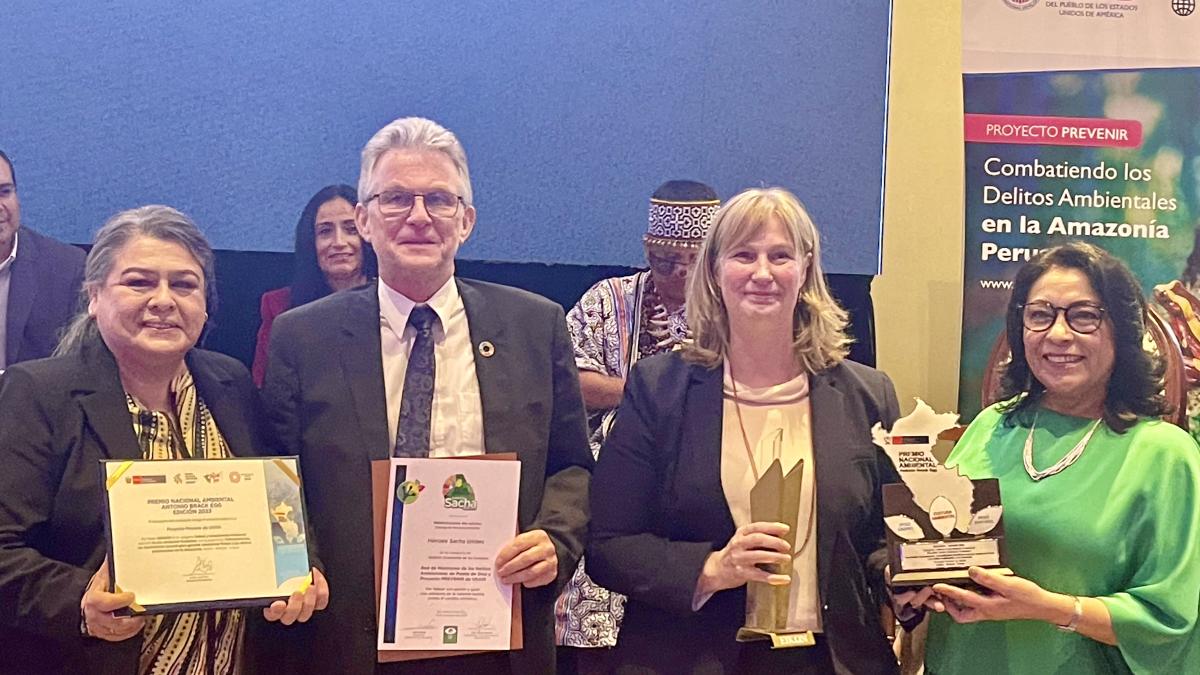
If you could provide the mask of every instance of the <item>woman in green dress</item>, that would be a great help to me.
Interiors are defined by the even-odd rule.
[[[1017,273],[1007,311],[1007,334],[1013,357],[1003,373],[1001,402],[986,409],[973,421],[946,462],[971,477],[1000,479],[1011,577],[972,568],[975,590],[941,584],[922,590],[912,602],[934,610],[927,643],[926,670],[933,675],[957,673],[1200,673],[1200,633],[1196,630],[1200,597],[1200,451],[1188,433],[1157,418],[1166,410],[1161,393],[1162,369],[1142,347],[1146,306],[1137,280],[1121,261],[1093,245],[1073,243],[1047,250]]]

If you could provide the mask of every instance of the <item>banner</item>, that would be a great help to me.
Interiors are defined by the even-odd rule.
[[[1193,0],[1133,0],[1114,2],[1067,0],[967,0],[963,1],[965,182],[965,227],[964,300],[959,409],[967,421],[981,408],[981,388],[990,352],[1002,330],[1011,281],[1022,264],[1042,249],[1071,240],[1084,240],[1104,248],[1129,263],[1151,301],[1155,286],[1178,280],[1193,293],[1200,289],[1200,249],[1196,226],[1200,216],[1200,39],[1200,18]],[[1186,332],[1186,308],[1175,307],[1177,329]],[[1199,396],[1192,395],[1193,421],[1200,419]],[[1160,314],[1170,321],[1167,310],[1159,305]]]

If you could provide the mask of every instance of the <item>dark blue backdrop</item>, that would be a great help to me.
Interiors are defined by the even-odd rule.
[[[461,257],[477,260],[612,265],[640,265],[647,196],[664,178],[691,177],[711,182],[723,196],[758,184],[783,185],[801,194],[826,237],[829,272],[872,275],[878,271],[890,2],[875,0],[837,2],[674,2],[621,0],[587,3],[384,0],[336,3],[126,0],[98,3],[18,0],[4,4],[0,61],[0,144],[16,162],[26,223],[71,242],[86,242],[105,217],[123,208],[153,201],[177,206],[195,217],[218,248],[251,251],[288,251],[295,221],[306,198],[326,182],[356,182],[358,151],[373,131],[398,115],[429,115],[460,134],[471,160],[480,224]]]

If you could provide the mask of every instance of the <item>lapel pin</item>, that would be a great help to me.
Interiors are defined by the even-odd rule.
[[[478,350],[481,356],[488,358],[494,355],[495,351],[495,346],[489,341],[486,340],[479,343]]]

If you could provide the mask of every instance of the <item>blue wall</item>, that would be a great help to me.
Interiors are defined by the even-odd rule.
[[[86,242],[105,217],[122,208],[150,202],[171,203],[194,216],[219,249],[289,251],[295,221],[307,197],[324,183],[357,181],[358,151],[375,130],[397,116],[431,116],[459,134],[470,158],[480,223],[461,256],[480,260],[637,265],[649,193],[667,178],[688,177],[711,182],[724,197],[750,185],[783,185],[800,193],[826,237],[828,271],[871,275],[878,271],[889,2],[665,2],[610,0],[590,3],[370,1],[340,3],[125,0],[99,3],[19,0],[5,4],[0,55],[0,144],[16,162],[26,223],[68,241]]]

